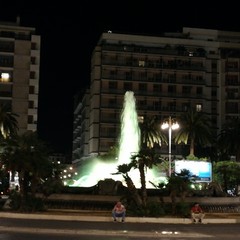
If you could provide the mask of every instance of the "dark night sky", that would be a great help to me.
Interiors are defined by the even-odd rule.
[[[73,95],[78,92],[81,92],[90,83],[90,59],[92,51],[98,40],[102,32],[109,30],[121,33],[133,33],[157,35],[163,32],[182,31],[182,27],[192,27],[234,31],[240,31],[240,11],[237,5],[237,1],[228,1],[221,5],[219,1],[215,7],[209,7],[204,1],[193,1],[189,5],[188,1],[167,1],[167,3],[161,3],[162,1],[153,0],[103,1],[89,1],[84,0],[78,1],[57,1],[47,4],[42,1],[22,1],[6,1],[0,5],[0,21],[15,21],[18,14],[21,19],[21,26],[36,27],[37,34],[41,35],[41,56],[40,75],[38,128],[39,136],[53,147],[54,151],[65,153],[71,153],[72,133]]]

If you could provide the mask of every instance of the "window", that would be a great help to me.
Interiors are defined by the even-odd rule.
[[[176,86],[175,85],[171,85],[169,86],[168,87],[168,92],[171,93],[176,93]]]
[[[35,93],[34,90],[34,86],[29,86],[29,92],[30,94],[34,94]]]
[[[196,92],[197,95],[202,95],[203,91],[202,87],[197,87]]]
[[[31,124],[33,123],[33,116],[28,116],[28,123]]]
[[[139,65],[138,63],[139,67],[144,67],[145,65],[145,61],[143,60],[139,60]]]
[[[130,72],[126,72],[125,74],[126,80],[132,80],[132,73]]]
[[[226,89],[226,94],[227,98],[232,99],[233,99],[237,98],[239,94],[238,93],[238,89],[234,88],[230,88],[232,89]]]
[[[153,84],[153,92],[156,93],[160,93],[162,90],[162,85],[158,84]]]
[[[190,94],[191,92],[191,86],[183,86],[182,89],[182,93],[185,94]]]
[[[35,79],[35,72],[31,71],[30,73],[30,77],[31,79]]]
[[[32,65],[36,64],[36,58],[35,57],[31,57],[31,64],[34,64]]]
[[[202,104],[196,104],[196,110],[197,112],[201,112],[202,110]]]
[[[124,82],[124,90],[127,91],[132,90],[132,83],[130,82]]]
[[[144,108],[147,104],[146,100],[142,100],[138,101],[139,106],[141,107],[142,105]]]
[[[213,62],[212,63],[212,69],[213,71],[217,71],[217,62],[215,61]]]
[[[237,75],[230,74],[226,76],[226,83],[224,84],[229,85],[238,85],[238,75]]]
[[[2,55],[0,57],[0,63],[1,67],[13,67],[14,58],[12,56],[8,56]]]
[[[182,106],[182,111],[187,111],[189,108],[190,104],[188,103],[183,103]]]
[[[140,72],[139,75],[139,80],[146,81],[147,81],[147,73],[145,72]]]
[[[213,97],[217,97],[217,91],[216,90],[212,90],[211,93],[212,98]]]
[[[147,84],[143,83],[140,83],[139,86],[139,91],[147,91]]]
[[[10,74],[5,72],[2,72],[0,76],[0,81],[3,82],[9,82],[10,80]]]
[[[28,106],[30,108],[34,108],[34,101],[29,101]]]
[[[153,102],[154,110],[161,110],[161,101],[155,101]]]
[[[117,89],[117,82],[113,81],[110,81],[109,84],[109,89]]]
[[[174,101],[175,102],[170,102],[166,105],[168,105],[168,110],[175,111],[176,109],[176,102]]]
[[[232,69],[238,69],[238,62],[234,61],[227,61],[226,64],[226,70],[232,70],[230,69],[234,70]]]
[[[238,103],[232,102],[227,102],[226,105],[226,113],[236,113],[234,114],[238,113]]]
[[[109,100],[109,106],[116,106],[117,102],[118,101],[114,98],[110,99]]]
[[[36,50],[37,48],[37,44],[33,42],[31,44],[31,48],[32,50]]]

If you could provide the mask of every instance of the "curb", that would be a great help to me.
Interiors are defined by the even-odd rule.
[[[29,214],[22,213],[18,213],[0,212],[0,217],[3,218],[7,218],[30,219],[55,220],[78,221],[101,222],[112,222],[112,218],[110,214],[110,216],[98,216],[90,215],[92,216],[84,215],[72,215],[71,213],[61,214],[50,214],[38,213],[40,214],[32,213],[27,213]],[[173,224],[192,224],[192,223],[191,219],[187,218],[168,218],[162,217],[158,218],[142,217],[126,217],[126,222],[135,223],[150,223]],[[220,224],[218,223],[227,224],[231,224],[240,223],[240,218],[205,218],[203,222],[203,224]]]

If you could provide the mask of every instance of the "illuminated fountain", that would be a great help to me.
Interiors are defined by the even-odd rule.
[[[138,120],[138,116],[136,110],[136,100],[132,91],[127,91],[124,96],[123,109],[121,115],[121,130],[119,142],[119,150],[118,159],[102,160],[98,158],[92,158],[84,160],[82,164],[78,173],[79,179],[74,182],[73,186],[86,187],[90,187],[95,185],[101,180],[108,179],[112,179],[116,181],[121,181],[125,185],[124,179],[121,174],[117,175],[112,174],[117,172],[117,166],[130,163],[132,154],[136,154],[139,152],[140,142],[140,132]],[[129,175],[133,180],[136,186],[136,187],[140,187],[140,180],[138,168],[130,172]],[[150,178],[146,177],[146,180],[150,179],[153,183],[154,176],[153,171],[149,171],[148,174]]]
[[[130,163],[130,159],[132,154],[136,154],[139,152],[140,142],[140,132],[138,120],[138,116],[136,110],[136,101],[134,95],[134,93],[130,91],[126,91],[124,99],[123,110],[121,116],[121,131],[120,135],[119,146],[118,165],[120,165],[126,163]]]

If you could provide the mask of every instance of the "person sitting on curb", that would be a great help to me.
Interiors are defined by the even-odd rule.
[[[196,223],[198,219],[199,224],[200,222],[201,224],[205,215],[203,210],[199,204],[200,203],[196,203],[192,206],[191,211],[191,218],[193,223]]]
[[[126,213],[126,209],[124,205],[119,201],[115,204],[115,205],[112,210],[112,216],[114,221],[117,221],[117,218],[121,218],[123,223],[125,220]]]

